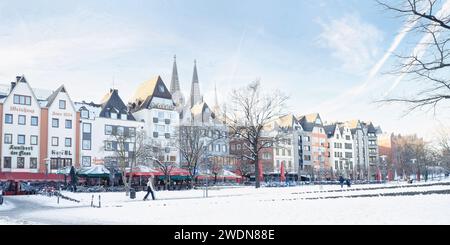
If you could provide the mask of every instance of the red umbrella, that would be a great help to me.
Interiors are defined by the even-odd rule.
[[[262,181],[264,180],[263,176],[263,172],[262,165],[260,161],[258,161],[259,175],[259,180]]]
[[[281,163],[280,172],[280,181],[283,182],[286,180],[285,172],[284,167],[284,162]]]

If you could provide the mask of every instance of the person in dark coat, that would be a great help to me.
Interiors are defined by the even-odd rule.
[[[147,183],[147,193],[144,198],[143,200],[146,201],[150,193],[152,195],[152,199],[155,200],[154,191],[153,183],[154,181],[154,177],[152,176],[150,176]]]
[[[351,187],[351,184],[350,179],[346,179],[346,183],[348,187]]]
[[[344,184],[344,179],[341,175],[339,178],[339,181],[340,183],[342,189]]]

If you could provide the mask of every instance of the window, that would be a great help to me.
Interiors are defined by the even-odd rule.
[[[105,135],[112,135],[113,130],[113,126],[109,125],[105,125]]]
[[[70,120],[66,119],[65,122],[65,128],[68,129],[72,129],[72,120]]]
[[[59,109],[66,109],[66,101],[64,100],[59,100]]]
[[[91,124],[89,123],[83,123],[83,133],[91,133]]]
[[[58,159],[54,158],[51,158],[50,167],[52,169],[57,169],[59,168]]]
[[[165,119],[165,124],[170,124],[170,119]]]
[[[58,128],[59,126],[59,119],[53,118],[52,119],[52,127],[54,128]]]
[[[230,146],[232,151],[234,151],[236,148],[237,147],[233,144]]]
[[[304,146],[304,150],[306,151],[310,151],[310,146]]]
[[[5,114],[5,124],[13,124],[13,115],[11,114]]]
[[[11,161],[12,163],[11,157],[4,157],[4,163],[3,167],[6,168],[11,168]]]
[[[38,126],[38,117],[34,116],[32,116],[31,119],[31,125],[34,126]]]
[[[37,158],[33,157],[31,158],[30,159],[30,169],[37,169]]]
[[[82,156],[82,165],[83,167],[87,167],[91,166],[91,157],[89,156]]]
[[[114,112],[111,112],[111,118],[113,119],[117,119],[118,118],[118,114]]]
[[[278,155],[280,155],[279,150],[279,148],[276,148],[276,155],[280,156]]]
[[[18,144],[22,144],[21,145],[25,144],[25,135],[18,135]]]
[[[14,104],[27,105],[31,105],[31,96],[15,95],[14,96],[13,102]]]
[[[168,139],[170,138],[170,133],[165,133],[165,138]]]
[[[105,151],[112,151],[113,149],[113,145],[111,141],[105,141]]]
[[[124,127],[119,126],[118,128],[117,126],[117,135],[124,135]]]
[[[345,155],[346,158],[352,158],[352,153],[350,152],[346,152]]]
[[[33,145],[37,145],[38,143],[38,136],[34,135],[31,135],[30,138],[30,144]]]
[[[164,119],[164,112],[159,111],[158,114],[158,118],[162,120]]]
[[[352,144],[348,143],[345,143],[345,149],[352,149]]]
[[[25,168],[25,158],[23,157],[17,157],[17,168],[21,169]]]
[[[7,144],[12,144],[12,134],[5,134],[4,137],[4,143]]]
[[[154,138],[158,138],[158,132],[153,132],[153,136]]]
[[[285,149],[282,149],[282,156],[285,156]]]
[[[224,145],[222,147],[222,152],[227,152],[227,147],[228,146]]]
[[[89,111],[87,110],[83,110],[85,109],[81,110],[81,118],[88,119],[89,117]]]
[[[169,147],[165,147],[165,153],[170,153],[170,148]]]
[[[310,142],[310,137],[309,136],[305,136],[304,139],[305,142]]]
[[[278,159],[276,162],[276,168],[279,168],[280,166],[280,161]]]
[[[288,168],[292,168],[292,163],[289,159],[288,164]]]
[[[58,146],[59,144],[59,138],[57,137],[52,137],[52,146]]]
[[[348,135],[345,136],[346,140],[350,140],[350,136]]]
[[[128,128],[129,132],[129,136],[131,137],[135,137],[136,133],[136,129],[134,128]]]
[[[287,155],[290,156],[291,156],[291,150],[288,149],[287,151]]]
[[[158,118],[157,117],[153,117],[153,123],[158,123]]]
[[[71,147],[72,145],[72,139],[70,138],[65,138],[65,147]]]
[[[304,159],[306,160],[304,161],[310,161],[311,160],[311,156],[309,155],[305,155]]]
[[[21,125],[25,125],[26,123],[26,116],[24,115],[19,115],[18,118],[18,124]]]
[[[91,150],[91,141],[89,140],[83,140],[82,143],[82,149],[85,150]]]
[[[215,148],[216,153],[217,152],[220,152],[220,144],[217,144]]]
[[[121,114],[120,117],[122,120],[127,120],[127,114]]]
[[[241,150],[241,144],[237,144],[237,150]]]

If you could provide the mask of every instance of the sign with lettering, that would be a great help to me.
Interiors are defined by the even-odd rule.
[[[154,108],[168,110],[174,110],[175,106],[171,105],[163,104],[159,103],[155,103],[153,101],[150,105],[151,108]]]
[[[21,107],[13,106],[11,106],[10,109],[11,112],[15,112],[30,113],[35,113],[35,110],[33,109],[29,109]]]
[[[72,154],[70,150],[52,150],[51,153],[51,155],[62,156],[72,156]]]
[[[20,157],[21,156],[29,156],[31,155],[31,151],[33,151],[33,146],[18,146],[12,145],[9,147],[10,153],[10,155],[16,155]]]
[[[68,117],[72,117],[72,113],[66,112],[62,113],[58,112],[53,112],[52,115],[55,116],[61,116]]]

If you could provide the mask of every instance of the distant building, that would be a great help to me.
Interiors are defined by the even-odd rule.
[[[330,157],[329,158],[330,164],[333,170],[333,174],[335,178],[341,176],[341,175],[348,178],[353,178],[354,174],[354,143],[350,129],[342,123],[335,123],[328,125],[324,126],[324,128],[328,138],[329,148]]]

